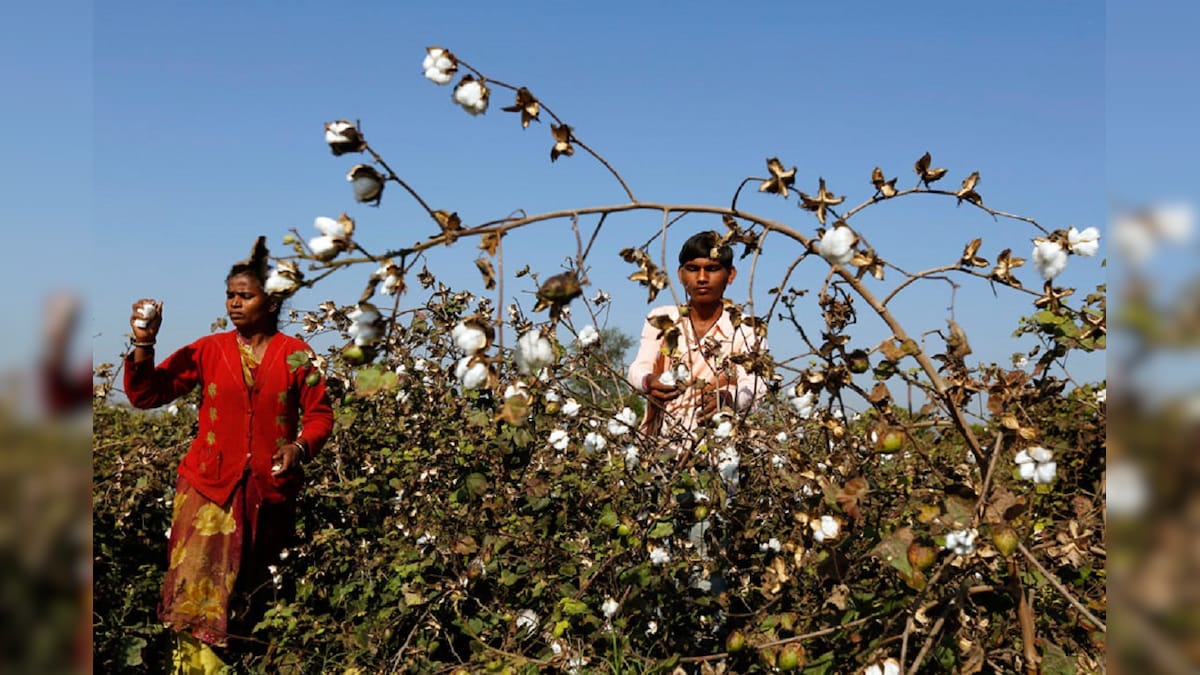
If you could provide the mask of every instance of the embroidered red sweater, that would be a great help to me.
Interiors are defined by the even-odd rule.
[[[225,504],[248,468],[266,502],[276,503],[295,497],[304,478],[298,467],[278,476],[271,476],[275,449],[300,437],[312,455],[322,447],[333,429],[333,416],[322,376],[313,386],[305,382],[314,365],[303,357],[313,351],[304,341],[277,332],[271,339],[249,389],[244,382],[235,331],[206,336],[170,355],[156,368],[150,358],[136,364],[130,356],[125,365],[124,382],[126,395],[134,407],[151,408],[167,404],[201,384],[203,392],[198,411],[199,430],[177,471],[203,495],[217,504]]]

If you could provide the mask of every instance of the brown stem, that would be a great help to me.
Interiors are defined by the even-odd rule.
[[[1107,632],[1106,624],[1090,611],[1061,583],[1056,576],[1046,569],[1030,550],[1022,544],[1018,544],[1018,549],[1029,562],[1034,565],[1047,581],[1054,588],[1077,610],[1102,632]]]
[[[1040,669],[1038,665],[1040,660],[1036,647],[1036,633],[1032,608],[1027,595],[1020,581],[1016,562],[1010,562],[1010,568],[1012,591],[1017,596],[1018,604],[1018,619],[1022,637],[1022,648],[1026,675],[1037,675]]]

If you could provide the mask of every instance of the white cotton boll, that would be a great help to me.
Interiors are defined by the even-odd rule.
[[[738,483],[739,479],[740,458],[736,450],[732,448],[727,448],[720,453],[718,457],[718,472],[720,477],[726,484],[735,485]]]
[[[1040,445],[1019,451],[1014,460],[1018,466],[1018,474],[1020,478],[1031,481],[1037,484],[1048,484],[1053,482],[1056,476],[1056,463],[1053,459],[1053,453]]]
[[[691,378],[691,374],[690,370],[686,364],[680,363],[675,367],[674,372],[676,383],[682,386],[687,384]]]
[[[265,283],[264,290],[269,294],[289,294],[295,291],[299,284],[292,278],[281,274],[276,270],[272,270]]]
[[[669,563],[671,559],[670,555],[664,548],[654,547],[649,551],[649,558],[652,564],[661,565]]]
[[[374,200],[378,194],[382,186],[382,181],[372,175],[362,175],[349,179],[356,200],[360,202],[365,202]]]
[[[727,413],[723,412],[713,416],[713,420],[718,423],[713,434],[718,438],[727,438],[731,436],[733,432],[733,421]]]
[[[536,629],[540,621],[537,613],[530,609],[523,609],[515,619],[515,623],[518,630],[527,634],[533,633]]]
[[[607,445],[607,441],[602,435],[595,432],[589,432],[584,439],[583,446],[585,451],[589,453],[595,453],[604,449]]]
[[[471,390],[478,389],[486,383],[488,374],[486,364],[469,356],[459,360],[456,366],[455,376],[460,382],[464,389]]]
[[[1031,255],[1034,265],[1046,281],[1051,280],[1060,274],[1067,264],[1067,253],[1059,243],[1048,241],[1038,241],[1035,246]]]
[[[178,414],[179,410],[178,405],[172,404],[165,409],[170,415],[175,416]]]
[[[634,470],[638,467],[640,460],[640,452],[638,446],[630,445],[624,449],[623,454],[626,467],[630,471]]]
[[[544,398],[547,403],[556,402],[560,400],[560,396],[557,391],[551,389],[544,392]]]
[[[812,415],[815,405],[815,395],[811,392],[805,392],[790,399],[789,403],[793,409],[801,418],[808,419]]]
[[[975,551],[975,540],[977,536],[977,531],[973,528],[949,532],[945,538],[944,548],[958,555],[963,556],[969,555]]]
[[[602,603],[601,610],[606,619],[611,619],[616,613],[619,607],[618,603],[613,598],[609,597]]]
[[[152,320],[157,316],[157,308],[154,302],[146,302],[138,307],[138,313],[143,319]]]
[[[470,114],[477,115],[485,112],[488,106],[488,89],[481,81],[467,78],[465,77],[454,90],[453,99]]]
[[[399,276],[393,275],[388,275],[384,280],[381,287],[381,292],[385,295],[390,296],[396,293],[396,292],[400,287],[401,280]]]
[[[607,427],[610,435],[622,435],[628,433],[637,421],[637,416],[629,407],[625,407],[613,418],[608,423]]]
[[[334,239],[328,236],[323,235],[309,239],[308,244],[309,248],[312,252],[313,256],[321,260],[327,260],[335,256],[338,251],[338,246]]]
[[[592,325],[587,325],[579,333],[577,337],[578,342],[581,347],[585,348],[590,346],[598,341],[600,337],[599,331]]]
[[[332,218],[322,216],[315,218],[314,223],[315,228],[328,238],[340,238],[346,235],[346,229],[344,225],[338,221]]]
[[[813,537],[815,541],[822,542],[835,539],[838,535],[840,531],[840,524],[833,516],[825,515],[818,520],[809,522],[810,526],[813,531]]]
[[[1106,387],[1098,390],[1094,394],[1097,404],[1102,405],[1106,405]]]
[[[673,371],[664,371],[658,378],[658,382],[666,386],[672,387],[676,386],[676,378]]]
[[[780,431],[776,436],[776,441],[781,444],[786,442],[788,440],[788,436],[786,432]]]
[[[453,78],[453,74],[447,71],[434,68],[424,70],[425,77],[439,85],[445,85],[450,83]]]
[[[574,417],[579,413],[581,406],[574,398],[568,398],[561,407],[561,413],[565,416],[570,417]]]
[[[504,395],[504,399],[519,397],[525,400],[529,400],[530,396],[526,384],[523,382],[517,382],[507,386]]]
[[[517,341],[516,360],[520,372],[527,375],[534,373],[547,366],[553,362],[553,348],[550,341],[536,330],[530,330],[521,336]]]
[[[1068,232],[1068,240],[1069,246],[1072,252],[1079,255],[1091,257],[1096,255],[1099,249],[1099,242],[1100,236],[1096,227],[1088,227],[1081,231],[1077,230],[1075,227],[1071,227]]]
[[[569,435],[565,430],[559,429],[555,429],[550,434],[548,440],[549,445],[555,449],[561,451],[565,450],[568,446],[570,440]]]
[[[452,330],[452,337],[457,347],[468,355],[473,355],[481,349],[485,347],[487,343],[486,335],[483,330],[467,325],[460,321]]]
[[[818,253],[829,262],[836,264],[847,264],[852,260],[854,255],[853,246],[857,238],[854,232],[848,227],[835,226],[828,230],[822,237],[818,245]]]
[[[781,546],[780,542],[777,538],[771,537],[766,543],[762,543],[759,545],[760,551],[764,552],[769,550],[777,552],[781,551]]]

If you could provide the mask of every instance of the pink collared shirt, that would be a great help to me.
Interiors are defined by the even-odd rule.
[[[649,322],[652,317],[664,315],[676,321],[681,329],[677,352],[669,356],[669,369],[683,364],[691,374],[682,395],[666,404],[663,432],[669,434],[680,429],[691,432],[701,421],[697,413],[702,406],[701,395],[719,390],[728,392],[738,411],[745,411],[757,405],[767,390],[767,383],[761,377],[747,373],[744,368],[729,361],[730,356],[758,349],[767,350],[766,338],[760,338],[747,326],[733,327],[727,312],[723,311],[715,324],[702,336],[696,336],[690,320],[680,317],[679,309],[675,304],[652,309],[642,330],[638,353],[628,372],[628,381],[643,394],[647,376],[654,375],[655,363],[665,346],[659,336],[660,330]]]

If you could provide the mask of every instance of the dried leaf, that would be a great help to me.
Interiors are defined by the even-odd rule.
[[[540,106],[538,101],[526,87],[520,87],[516,92],[514,105],[502,108],[503,111],[510,112],[521,112],[521,127],[526,129],[531,121],[540,121],[538,117],[540,110]]]
[[[561,155],[571,156],[574,152],[574,148],[571,143],[572,139],[572,127],[562,123],[562,125],[552,125],[551,131],[555,142],[551,150],[550,156],[553,163]]]
[[[478,248],[479,248],[485,251],[491,256],[495,256],[500,242],[501,236],[498,232],[490,232],[482,235]]]
[[[934,182],[942,178],[947,172],[947,168],[930,168],[931,164],[931,154],[927,152],[914,164],[914,169],[920,178],[921,182],[928,188],[930,183]]]
[[[886,180],[881,167],[874,167],[871,181],[876,189],[878,194],[885,198],[893,197],[897,192],[895,185],[897,178]]]
[[[494,269],[491,261],[487,258],[481,256],[474,261],[483,278],[484,287],[488,290],[492,290],[496,288],[496,282]]]
[[[986,259],[976,255],[982,243],[982,238],[976,238],[967,244],[960,259],[960,265],[967,267],[986,267],[990,264]]]
[[[836,197],[826,189],[824,178],[819,178],[819,189],[816,196],[811,196],[803,192],[799,193],[801,197],[801,208],[815,212],[820,223],[824,225],[826,221],[826,211],[828,207],[837,205],[843,202],[845,197]]]
[[[788,195],[788,188],[794,184],[796,169],[795,165],[789,170],[785,170],[782,164],[778,158],[773,157],[767,160],[767,166],[772,177],[760,184],[759,191],[779,194],[786,198]]]

